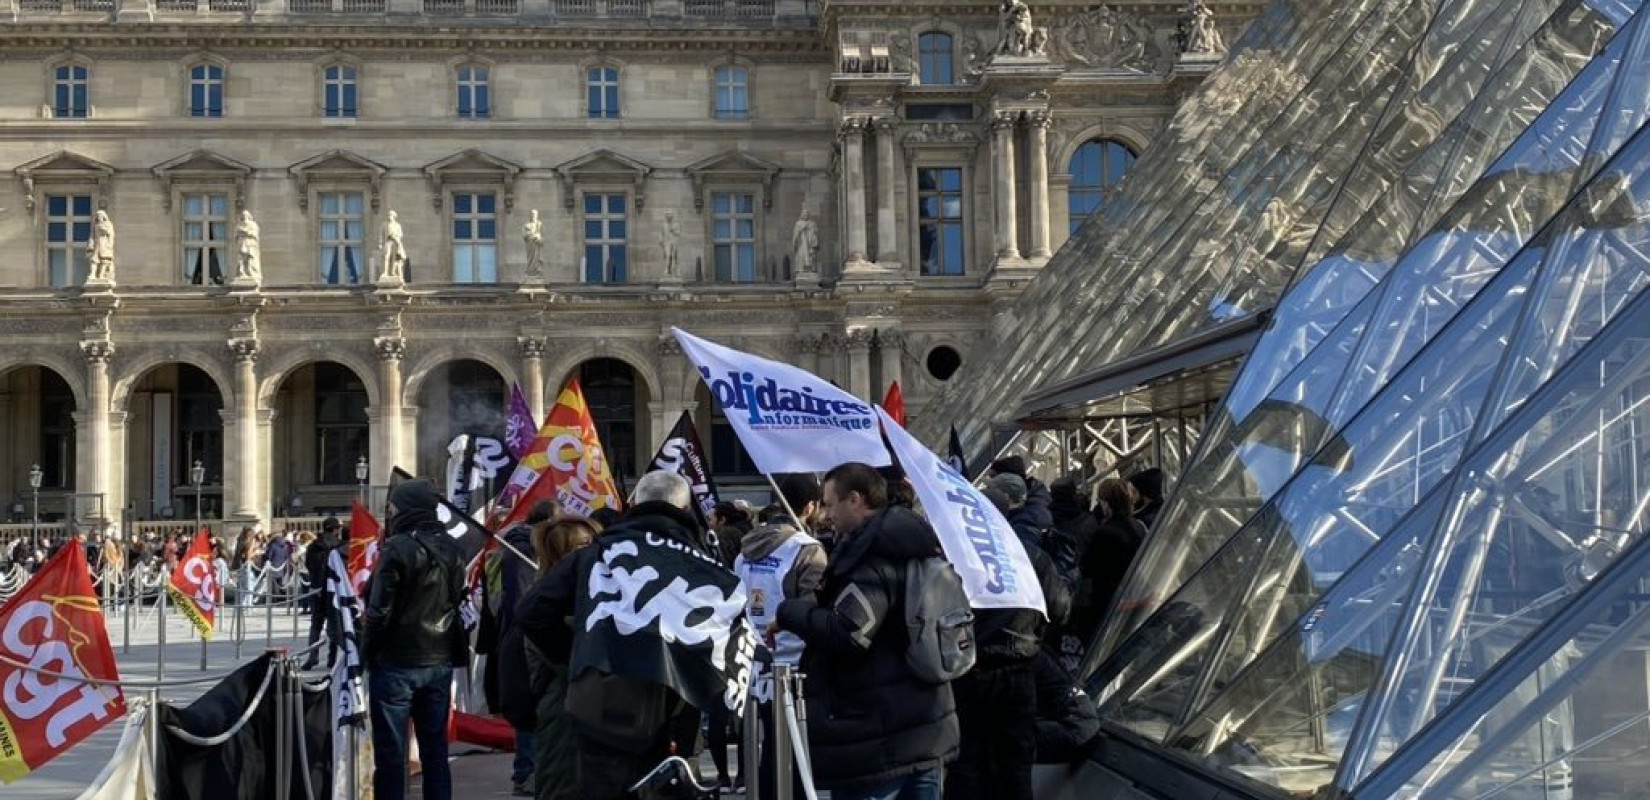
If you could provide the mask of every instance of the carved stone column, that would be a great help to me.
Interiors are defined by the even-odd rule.
[[[900,260],[899,238],[896,223],[896,183],[899,170],[896,160],[898,151],[894,144],[897,133],[897,120],[892,117],[879,117],[873,122],[876,139],[878,180],[877,229],[877,264],[885,268],[897,265]]]
[[[536,424],[542,424],[545,411],[545,393],[543,369],[543,360],[546,344],[543,339],[523,336],[517,339],[519,349],[523,364],[523,380],[526,386],[526,399]]]
[[[993,187],[996,194],[996,253],[998,258],[1011,260],[1020,258],[1017,241],[1017,209],[1014,184],[1015,174],[1014,135],[1016,118],[1020,112],[1001,111],[995,113],[990,123],[993,136],[992,143]]]
[[[91,445],[83,473],[86,480],[77,485],[77,492],[101,493],[104,498],[104,515],[109,517],[111,508],[119,508],[122,500],[111,478],[112,457],[109,419],[111,410],[109,363],[116,351],[112,343],[107,338],[81,341],[80,347],[87,364],[87,384],[88,406],[83,425],[84,439]]]
[[[846,348],[849,355],[849,391],[856,396],[868,402],[874,402],[879,399],[872,396],[871,391],[870,352],[874,337],[874,330],[866,328],[849,331],[846,338]]]
[[[843,181],[846,198],[845,210],[846,218],[847,262],[844,269],[862,269],[869,266],[867,259],[867,235],[865,222],[866,208],[865,170],[863,143],[866,120],[858,117],[850,117],[842,122],[839,134],[843,143]]]
[[[405,352],[405,340],[399,336],[381,336],[374,339],[374,347],[380,361],[380,400],[378,410],[378,430],[372,440],[371,479],[374,484],[387,485],[393,467],[400,466],[409,472],[416,472],[416,465],[399,463],[403,453],[403,435],[401,394],[403,381],[401,367]]]
[[[902,382],[903,344],[903,334],[897,330],[888,329],[877,332],[877,340],[879,349],[883,396],[886,396],[887,389],[897,382]],[[902,394],[906,388],[902,385]]]
[[[1051,256],[1050,235],[1050,224],[1048,146],[1047,138],[1052,119],[1050,112],[1044,110],[1027,112],[1028,134],[1028,157],[1029,227],[1030,258],[1046,260]]]
[[[258,465],[268,459],[259,444],[259,425],[257,409],[257,390],[256,361],[259,351],[259,341],[252,339],[230,339],[228,345],[235,359],[235,412],[234,417],[236,449],[235,492],[232,517],[238,520],[253,520],[261,517],[261,511],[268,505],[261,496]]]

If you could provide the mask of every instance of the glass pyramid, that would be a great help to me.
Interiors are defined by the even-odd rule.
[[[1650,790],[1650,373],[1650,13],[1639,0],[1359,0],[1331,3],[1279,0],[1253,26],[1128,177],[1103,217],[1090,221],[995,324],[995,349],[978,355],[924,417],[930,440],[955,420],[967,447],[979,448],[1011,398],[1243,315],[1269,312],[1270,321],[1203,433],[1101,630],[1094,632],[1082,672],[1110,728],[1270,795],[1375,798],[1640,798]]]

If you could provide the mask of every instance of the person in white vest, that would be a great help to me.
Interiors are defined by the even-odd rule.
[[[799,665],[805,645],[797,634],[774,629],[779,605],[786,600],[812,597],[822,582],[828,559],[822,545],[782,510],[743,537],[740,555],[735,560],[734,569],[747,587],[749,616],[756,631],[773,631],[760,648],[751,690],[753,698],[759,701],[763,726],[759,797],[775,796],[775,767],[771,745],[773,688],[771,663]],[[803,473],[777,476],[776,484],[785,502],[810,528],[819,508],[821,488],[814,476]],[[799,779],[793,778],[795,797],[803,796]]]

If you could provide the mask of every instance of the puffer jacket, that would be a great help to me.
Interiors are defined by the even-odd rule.
[[[908,508],[884,508],[844,540],[834,552],[816,599],[788,599],[778,610],[779,627],[798,634],[808,645],[801,666],[809,678],[806,696],[809,736],[816,784],[828,789],[855,789],[890,781],[952,761],[958,752],[960,738],[952,687],[919,681],[905,662],[908,636],[904,622],[905,568],[907,561],[941,554],[938,540],[929,524]]]

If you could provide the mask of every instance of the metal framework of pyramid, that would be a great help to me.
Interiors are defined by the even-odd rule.
[[[1274,314],[1213,417],[1089,652],[1082,672],[1112,731],[1267,796],[1385,798],[1650,798],[1650,273],[1650,15],[1639,0],[1280,0],[1252,26],[1221,69],[1177,115],[1164,145],[1147,152],[1103,218],[1085,227],[999,323],[1000,345],[968,368],[927,420],[972,419],[964,434],[978,445],[1002,399],[1249,312]]]

